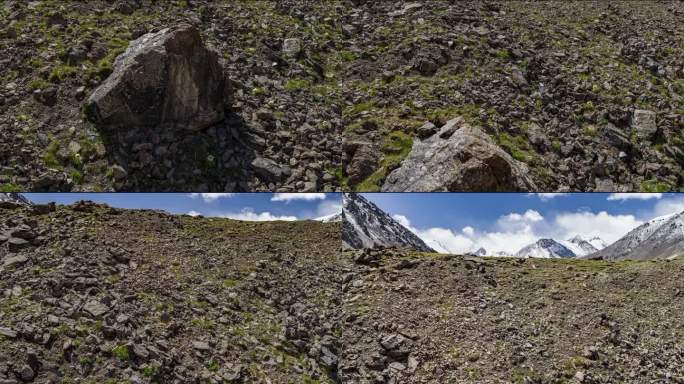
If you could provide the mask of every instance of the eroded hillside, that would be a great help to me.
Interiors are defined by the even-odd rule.
[[[340,223],[300,222],[243,222],[225,219],[170,215],[156,211],[116,209],[83,201],[71,206],[3,204],[0,210],[0,377],[2,383],[375,383],[684,383],[684,321],[684,260],[633,261],[491,258],[412,252],[394,249],[342,251]]]
[[[46,207],[0,209],[0,276],[0,382],[71,383],[231,383],[235,382],[308,383],[330,383],[335,374],[337,348],[339,291],[337,280],[340,243],[339,224],[311,222],[273,222],[259,223],[169,215],[154,211],[131,211],[84,203],[51,211]]]

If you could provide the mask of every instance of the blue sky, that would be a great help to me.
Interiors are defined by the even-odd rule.
[[[608,243],[612,243],[639,225],[655,217],[670,213],[684,211],[684,194],[619,194],[597,193],[544,194],[509,193],[366,193],[365,197],[393,216],[431,245],[441,243],[448,252],[467,252],[483,247],[489,251],[503,251],[512,252],[543,237],[564,240],[578,235],[588,238],[598,236]]]
[[[329,193],[295,194],[273,193],[195,194],[183,193],[25,193],[24,195],[35,203],[44,203],[53,201],[59,204],[70,204],[79,200],[91,200],[115,207],[126,208],[135,208],[158,209],[177,214],[200,214],[207,216],[227,217],[246,220],[273,220],[277,219],[288,220],[316,218],[341,211],[341,194]]]

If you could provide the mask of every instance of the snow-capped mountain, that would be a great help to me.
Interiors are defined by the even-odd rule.
[[[631,231],[626,235],[611,245],[600,251],[590,255],[593,258],[601,258],[605,260],[644,259],[654,259],[673,258],[679,256],[684,255],[684,212],[681,212],[655,218]]]
[[[570,258],[575,257],[575,253],[564,245],[552,239],[546,238],[542,238],[536,242],[520,249],[515,255],[517,257],[551,258]]]
[[[413,249],[424,252],[435,252],[425,242],[378,207],[357,193],[344,193],[343,197],[342,226],[342,233],[343,247],[355,249],[393,246]]]
[[[541,239],[534,243],[524,247],[517,252],[512,253],[504,251],[492,252],[488,252],[485,248],[481,247],[472,254],[480,256],[517,257],[563,258],[578,257],[584,256],[592,253],[605,247],[604,241],[598,237],[594,237],[588,240],[580,236],[576,236],[570,239],[559,241],[549,238]]]
[[[0,203],[7,202],[11,203],[15,203],[25,205],[30,205],[31,203],[28,199],[21,194],[19,193],[0,193]]]
[[[327,223],[334,222],[341,222],[342,220],[342,213],[341,212],[316,218],[314,220]]]
[[[598,237],[594,237],[588,240],[581,237],[578,235],[570,239],[558,242],[572,251],[576,257],[581,257],[595,252],[601,249],[605,248],[605,243],[602,239]]]

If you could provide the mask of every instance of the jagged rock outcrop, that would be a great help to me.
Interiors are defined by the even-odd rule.
[[[424,242],[424,241],[377,206],[357,193],[344,193],[343,198],[342,225],[342,242],[343,248],[359,249],[393,247],[411,249],[424,252],[436,252]]]
[[[537,187],[528,175],[528,167],[513,158],[498,146],[481,129],[468,125],[463,118],[459,117],[447,122],[437,133],[422,141],[416,139],[411,151],[400,167],[391,172],[382,187],[382,192],[402,192],[406,191],[419,192],[448,191],[514,191],[533,190]]]
[[[202,129],[224,119],[224,110],[230,95],[223,69],[216,52],[204,46],[200,33],[194,26],[181,24],[158,32],[147,34],[131,42],[127,50],[116,59],[113,72],[101,86],[97,88],[87,101],[85,114],[97,125],[111,128],[150,127],[180,128],[194,130]]]

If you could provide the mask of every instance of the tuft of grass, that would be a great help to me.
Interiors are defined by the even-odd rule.
[[[148,365],[143,368],[142,371],[143,376],[150,378],[155,376],[156,374],[156,368]]]
[[[130,353],[128,346],[124,345],[114,347],[111,351],[113,356],[120,360],[121,361],[127,361],[131,358]]]
[[[22,190],[21,189],[18,185],[11,183],[8,183],[0,185],[0,192],[6,193],[13,192],[19,192]]]
[[[510,57],[511,56],[509,50],[505,48],[504,48],[497,51],[496,56],[501,59],[506,60],[508,60]]]
[[[43,161],[47,167],[56,168],[61,168],[61,165],[57,157],[57,153],[60,147],[60,143],[56,140],[52,139],[45,152],[43,156]]]
[[[214,360],[212,360],[208,363],[207,368],[210,372],[217,372],[220,368],[220,366],[218,362]]]
[[[391,171],[397,168],[408,155],[412,148],[413,142],[412,137],[400,131],[394,131],[387,136],[383,145],[382,149],[385,155],[380,162],[379,168],[371,175],[356,186],[356,190],[367,192],[376,192],[380,190],[381,185]]]
[[[338,53],[339,56],[342,61],[348,62],[356,60],[359,57],[357,53],[349,51],[343,50]]]
[[[285,86],[285,90],[290,91],[298,90],[306,88],[310,86],[310,81],[306,79],[296,78],[298,79],[290,79],[286,82]]]
[[[46,89],[49,85],[49,83],[43,79],[33,79],[29,84],[29,88],[32,92],[33,91],[40,89]]]
[[[79,185],[83,184],[84,180],[84,176],[83,175],[80,171],[76,170],[73,170],[70,174],[71,178],[75,184]]]
[[[521,136],[512,136],[505,132],[498,135],[497,140],[500,146],[506,149],[511,155],[515,159],[519,161],[527,162],[533,156],[530,152],[530,147],[528,142]]]
[[[642,192],[668,192],[673,190],[672,186],[668,183],[652,179],[653,180],[648,180],[641,183],[641,188]]]
[[[78,72],[77,68],[71,66],[65,65],[60,65],[52,69],[48,77],[48,80],[53,83],[58,83],[71,76]]]

